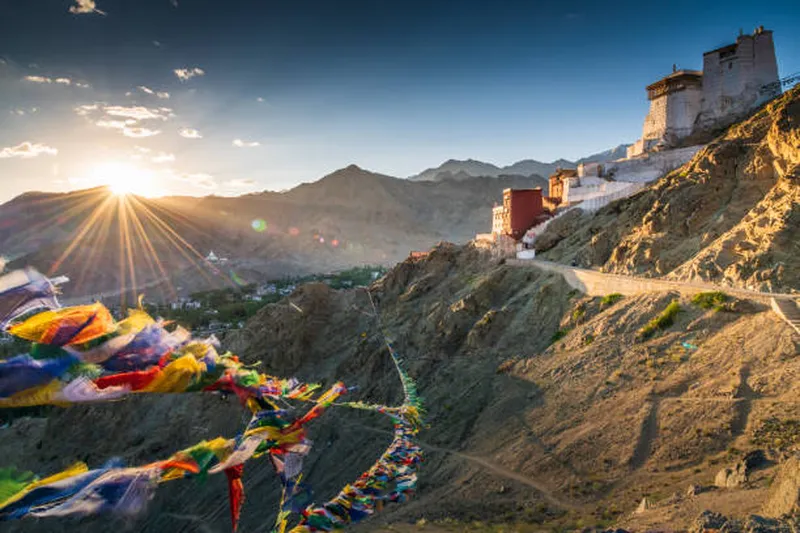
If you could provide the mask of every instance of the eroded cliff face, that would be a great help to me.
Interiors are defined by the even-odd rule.
[[[700,152],[685,166],[669,174],[638,194],[610,205],[591,216],[572,216],[551,225],[536,245],[543,257],[562,262],[575,260],[582,265],[599,267],[608,272],[667,277],[684,280],[694,279],[763,290],[789,292],[800,288],[800,237],[800,137],[800,88],[796,88],[766,106],[746,121],[734,126]]]

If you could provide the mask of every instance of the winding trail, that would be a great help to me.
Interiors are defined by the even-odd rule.
[[[439,446],[417,439],[417,443],[425,449],[432,451],[448,454],[478,465],[501,477],[521,483],[538,491],[548,503],[566,510],[579,510],[579,504],[566,500],[555,493],[552,489],[542,482],[509,469],[482,457]],[[390,436],[393,436],[393,432],[358,424],[351,424],[361,429]]]

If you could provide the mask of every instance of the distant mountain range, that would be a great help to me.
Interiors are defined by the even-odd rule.
[[[73,280],[64,287],[66,296],[79,296],[122,287],[143,286],[166,275],[181,294],[214,286],[339,269],[360,264],[391,264],[405,258],[411,250],[426,250],[440,241],[466,242],[479,232],[491,231],[491,207],[502,198],[503,188],[547,187],[545,179],[516,176],[467,178],[460,181],[418,182],[373,173],[352,165],[310,183],[303,184],[285,192],[266,192],[233,197],[198,197],[130,198],[126,208],[104,188],[64,193],[26,193],[0,206],[0,255],[10,259],[9,268],[32,265],[38,270],[68,275]],[[225,264],[210,264],[202,260],[212,249],[219,256],[229,258]],[[150,286],[145,293],[150,298],[167,294]]]
[[[508,166],[500,167],[493,164],[471,159],[463,160],[450,159],[437,167],[427,169],[420,173],[409,177],[411,181],[422,181],[461,180],[471,177],[496,177],[505,175],[526,176],[536,175],[545,178],[554,173],[557,168],[573,168],[580,163],[608,161],[625,157],[628,144],[623,144],[605,151],[581,158],[574,162],[562,158],[549,163],[545,163],[530,159],[520,161]]]
[[[548,188],[546,177],[559,166],[568,167],[576,164],[562,159],[547,164],[528,159],[503,168],[476,160],[452,161],[406,180],[370,172],[352,165],[285,192],[265,192],[233,197],[198,197],[131,198],[126,208],[104,188],[64,193],[28,192],[0,206],[0,256],[10,259],[9,268],[32,265],[42,271],[69,275],[73,281],[64,288],[67,297],[146,286],[160,297],[167,292],[152,289],[153,280],[167,278],[179,294],[219,285],[339,269],[366,263],[391,264],[406,257],[412,249],[428,249],[439,241],[466,242],[477,233],[491,230],[491,207],[501,200],[503,188]],[[582,162],[614,158],[626,148],[622,146],[584,158]],[[211,251],[230,260],[222,264],[210,264],[202,259]]]

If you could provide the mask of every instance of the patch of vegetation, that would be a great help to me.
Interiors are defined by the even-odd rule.
[[[590,334],[587,334],[583,339],[583,346],[587,346],[593,343],[595,339],[594,335]]]
[[[692,299],[692,303],[704,309],[714,309],[715,311],[719,311],[725,308],[725,304],[730,298],[726,293],[719,291],[714,291],[710,292],[704,292],[694,295]]]
[[[800,421],[793,419],[788,419],[782,420],[776,417],[772,417],[765,420],[754,432],[752,441],[755,445],[767,447],[780,450],[788,449],[800,444]]]
[[[601,308],[606,307],[610,307],[623,298],[623,295],[619,293],[613,293],[606,295],[601,298],[600,303]]]
[[[551,344],[555,343],[563,338],[570,332],[570,328],[565,328],[559,330],[552,335],[551,340]]]
[[[675,318],[682,310],[677,300],[674,300],[657,316],[648,322],[639,332],[639,336],[644,339],[647,339],[651,337],[657,332],[668,328],[674,324]]]
[[[169,319],[191,330],[210,327],[213,323],[233,327],[240,322],[245,322],[256,314],[265,305],[278,302],[297,287],[305,283],[318,282],[324,283],[334,289],[345,289],[368,286],[375,278],[386,274],[387,268],[380,266],[363,266],[327,274],[314,274],[297,277],[287,277],[263,283],[261,288],[270,287],[270,291],[259,291],[258,284],[253,284],[194,292],[190,296],[190,300],[197,302],[199,306],[184,306],[174,309],[168,305],[145,304],[145,310],[152,315]]]
[[[584,303],[582,303],[576,307],[572,313],[571,317],[573,322],[577,322],[585,315],[586,311],[586,307]]]

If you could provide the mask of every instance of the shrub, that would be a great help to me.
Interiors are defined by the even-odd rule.
[[[554,333],[552,337],[551,338],[551,344],[556,342],[563,338],[568,334],[570,330],[567,328],[563,329],[561,329]]]
[[[800,444],[800,421],[793,419],[780,419],[776,417],[772,417],[763,421],[760,427],[755,430],[752,439],[753,443],[760,446],[767,446],[779,449],[791,448]]]
[[[729,296],[725,293],[720,291],[714,291],[710,292],[705,292],[699,293],[693,296],[692,303],[704,309],[713,309],[716,311],[723,309],[725,303],[729,300]]]
[[[674,324],[675,318],[680,311],[681,313],[681,308],[677,300],[674,300],[657,316],[651,320],[639,331],[639,335],[645,339],[652,337],[657,331],[666,329]]]
[[[584,304],[582,303],[573,311],[572,316],[572,321],[575,322],[579,321],[585,314],[586,312],[586,308]]]
[[[623,298],[623,295],[619,293],[613,293],[605,296],[601,299],[600,303],[601,307],[606,307],[611,306]]]

